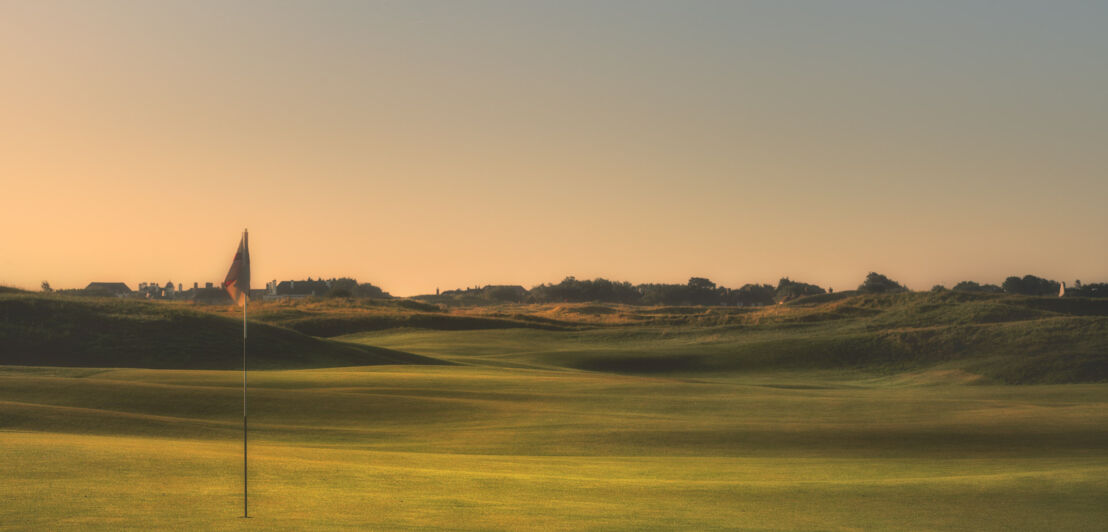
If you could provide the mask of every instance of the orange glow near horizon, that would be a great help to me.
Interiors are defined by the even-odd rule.
[[[879,271],[918,290],[968,279],[998,284],[1007,275],[1035,274],[1060,280],[1108,281],[1106,142],[1108,75],[1101,63],[1108,54],[1107,7],[1074,5],[1061,9],[1020,3],[1002,13],[969,6],[893,6],[849,2],[836,6],[715,5],[515,3],[300,4],[10,2],[0,5],[0,176],[3,193],[0,283],[34,289],[45,279],[57,288],[83,287],[90,281],[217,283],[226,272],[243,227],[250,228],[255,288],[269,280],[351,276],[402,296],[475,285],[554,283],[569,275],[641,282],[683,282],[696,275],[733,287],[787,277],[841,289],[854,288],[869,271]]]

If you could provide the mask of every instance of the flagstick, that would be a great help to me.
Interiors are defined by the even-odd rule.
[[[243,431],[243,497],[244,511],[243,518],[248,518],[247,463],[247,376],[246,353],[247,323],[247,312],[249,293],[244,300],[243,329]]]

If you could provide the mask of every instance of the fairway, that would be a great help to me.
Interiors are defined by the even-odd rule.
[[[594,356],[655,357],[670,347],[707,353],[724,348],[700,336],[658,341],[633,330],[576,332],[511,329],[486,331],[393,330],[344,338],[445,361],[451,365],[386,365],[308,370],[257,371],[251,374],[251,520],[241,520],[241,374],[233,371],[7,367],[0,369],[0,527],[14,529],[149,529],[284,530],[356,528],[379,529],[578,529],[923,530],[1102,529],[1108,517],[1108,384],[983,385],[958,370],[888,374],[805,369],[758,372],[678,370],[633,375],[575,369],[572,362]]]

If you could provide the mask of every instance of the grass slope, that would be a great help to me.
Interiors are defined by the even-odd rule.
[[[1026,384],[1030,383],[1108,382],[1108,301],[981,296],[968,293],[851,296],[798,303],[753,311],[732,309],[672,309],[665,319],[674,322],[684,315],[686,325],[627,324],[565,332],[492,330],[481,333],[433,331],[400,331],[362,334],[344,337],[464,363],[472,357],[514,367],[570,368],[635,375],[703,377],[772,372],[824,371],[861,372],[876,376],[911,374],[945,375],[958,380]],[[662,311],[667,309],[614,309],[618,312]]]
[[[878,375],[956,370],[984,382],[1028,383],[1108,382],[1108,300],[1041,298],[955,292],[875,295],[825,294],[771,307],[643,307],[597,304],[513,305],[442,309],[422,302],[325,299],[251,305],[253,332],[250,344],[260,367],[281,368],[424,362],[409,355],[374,348],[373,338],[403,352],[390,338],[411,330],[439,331],[428,336],[430,343],[464,344],[477,337],[482,350],[503,339],[514,351],[498,356],[499,364],[648,375],[825,370],[863,371]],[[225,307],[191,308],[183,304],[6,294],[0,297],[0,362],[9,364],[231,369],[238,358],[239,317]],[[358,340],[369,345],[359,346],[307,337],[303,334]],[[421,355],[454,357],[455,351],[430,349]]]
[[[1105,310],[1099,303],[936,293],[804,300],[768,309],[644,308],[598,305],[485,308],[477,316],[522,314],[579,325],[572,329],[394,330],[361,332],[331,343],[277,327],[251,326],[276,342],[276,367],[301,354],[374,346],[373,353],[409,353],[449,363],[258,371],[250,374],[252,520],[241,520],[241,373],[232,371],[114,368],[0,366],[0,528],[35,530],[187,529],[192,530],[510,530],[651,529],[714,530],[1100,530],[1108,516],[1108,383],[1005,385],[1000,382],[1091,380],[1102,364]],[[164,348],[168,360],[186,361],[182,352],[217,338],[230,344],[228,358],[237,362],[240,320],[172,305],[23,295],[0,295],[0,337],[6,358],[12,344],[101,349],[100,355]],[[1072,364],[1084,352],[1092,368]]]
[[[0,364],[38,366],[134,367],[151,368],[229,369],[242,366],[242,321],[194,310],[183,305],[109,299],[50,296],[35,294],[0,294]],[[394,350],[312,338],[291,330],[260,323],[251,323],[249,330],[250,366],[258,369],[393,364],[437,363],[429,359]]]
[[[418,328],[440,330],[473,330],[527,328],[551,330],[565,330],[575,325],[520,313],[510,315],[502,313],[489,312],[478,315],[440,310],[438,306],[411,300],[393,300],[313,299],[296,301],[262,303],[253,307],[254,316],[257,320],[298,331],[312,336],[331,337],[360,332],[404,328]]]

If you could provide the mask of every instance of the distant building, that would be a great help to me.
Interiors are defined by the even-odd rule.
[[[484,298],[497,301],[510,302],[523,302],[527,298],[528,290],[522,286],[518,285],[487,285],[481,289],[481,294]]]
[[[125,297],[130,295],[134,292],[124,283],[120,282],[91,282],[85,289],[86,291],[93,292],[101,292],[109,294],[116,297]]]
[[[483,287],[476,286],[460,289],[440,291],[437,287],[435,296],[454,298],[477,298],[490,301],[511,302],[524,302],[529,294],[528,290],[522,286],[518,285],[487,285]]]
[[[190,290],[191,294],[190,300],[195,304],[214,305],[232,304],[233,301],[227,291],[220,288],[214,288],[209,286],[204,288],[198,288]]]
[[[140,283],[137,292],[137,296],[149,299],[169,299],[173,298],[176,291],[172,282],[167,282],[165,286],[161,286],[155,281],[150,283]]]
[[[290,298],[302,298],[316,296],[324,296],[329,290],[331,286],[331,282],[322,280],[309,280],[305,281],[286,281],[267,283],[271,291],[270,295],[279,297]]]

